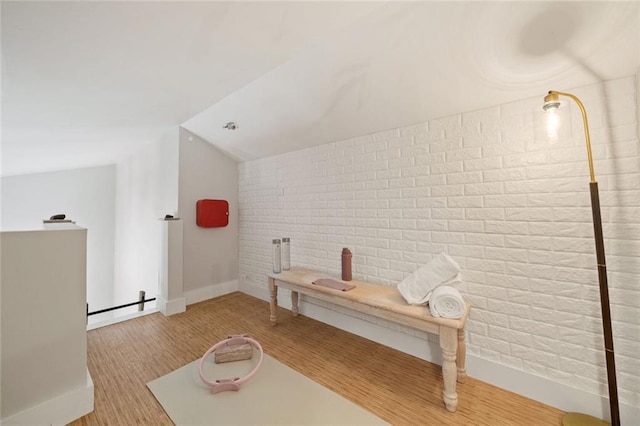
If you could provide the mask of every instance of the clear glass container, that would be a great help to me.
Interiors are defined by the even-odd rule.
[[[282,249],[281,254],[282,260],[281,267],[282,265],[282,270],[290,270],[290,238],[286,237],[282,239]]]
[[[273,273],[281,273],[281,243],[280,239],[272,239],[272,253]]]

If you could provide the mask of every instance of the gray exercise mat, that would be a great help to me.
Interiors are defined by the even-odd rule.
[[[174,423],[178,425],[378,425],[388,424],[378,417],[265,354],[262,367],[253,378],[241,386],[240,391],[212,394],[207,386],[201,382],[198,372],[198,360],[146,384]],[[209,356],[204,367],[205,376],[211,380],[244,376],[252,370],[259,353],[254,353],[253,359],[219,364],[214,363],[213,356]]]

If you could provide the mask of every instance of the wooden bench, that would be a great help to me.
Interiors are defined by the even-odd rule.
[[[443,376],[443,398],[447,410],[453,412],[457,409],[458,399],[456,389],[456,382],[464,382],[466,375],[465,363],[466,351],[464,336],[464,327],[471,306],[467,304],[464,316],[459,319],[434,318],[427,307],[408,305],[396,287],[368,283],[355,280],[348,282],[357,286],[350,291],[341,291],[312,284],[317,278],[332,278],[325,274],[313,270],[293,269],[277,274],[269,274],[270,306],[270,322],[274,327],[277,323],[277,291],[279,287],[291,290],[293,316],[297,316],[299,312],[298,303],[300,293],[314,298],[419,330],[439,335],[439,342],[443,358],[442,368]]]

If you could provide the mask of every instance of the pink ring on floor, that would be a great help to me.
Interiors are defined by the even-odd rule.
[[[199,363],[199,374],[201,379],[206,385],[210,387],[213,394],[226,391],[238,391],[240,386],[252,378],[260,368],[263,360],[264,353],[260,344],[255,340],[245,335],[232,335],[214,345],[204,354]],[[208,380],[204,375],[202,367],[206,358],[217,349],[229,345],[243,344],[248,343],[260,351],[260,358],[253,370],[243,377],[227,379],[218,379],[214,381]]]

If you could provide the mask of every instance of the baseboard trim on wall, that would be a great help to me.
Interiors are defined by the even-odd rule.
[[[578,389],[520,370],[467,353],[466,364],[468,375],[474,378],[565,411],[583,413],[609,420],[609,406],[607,398]],[[428,341],[426,347],[424,338],[403,333],[363,319],[348,315],[308,301],[300,300],[300,313],[314,319],[436,364],[441,365],[442,361],[437,341]],[[266,285],[262,287],[244,282],[240,282],[239,291],[269,302],[269,293]],[[620,403],[620,411],[623,424],[640,418],[640,408]],[[291,304],[288,289],[278,289],[278,305],[290,310]]]
[[[158,295],[157,298],[157,305],[158,309],[163,315],[168,316],[187,311],[186,310],[186,298],[182,297],[169,300],[165,300],[162,296]]]
[[[186,301],[186,305],[190,305],[237,291],[238,291],[238,279],[228,281],[214,284],[192,290],[187,291],[184,293]]]
[[[116,317],[106,320],[94,323],[87,324],[87,331],[93,330],[99,328],[115,324],[121,322],[140,317],[158,312],[160,310],[157,308],[146,309],[141,312],[136,312]]]
[[[22,425],[65,425],[93,411],[94,409],[94,384],[87,368],[85,386],[66,393],[41,403],[35,406],[0,420],[0,422],[3,426]]]
[[[608,398],[588,392],[529,373],[496,363],[492,361],[467,354],[467,370],[470,376],[485,382],[568,412],[576,412],[586,414],[610,421],[610,410]],[[619,402],[621,424],[632,424],[640,418],[640,408]]]

